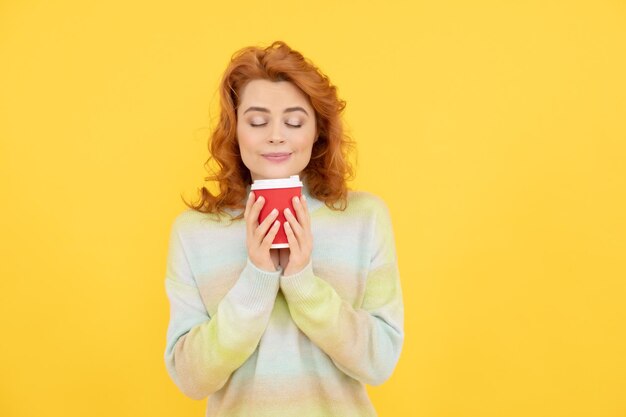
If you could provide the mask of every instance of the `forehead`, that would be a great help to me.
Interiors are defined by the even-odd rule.
[[[311,107],[307,96],[294,84],[288,81],[273,81],[262,79],[250,80],[241,90],[240,95],[240,101],[241,107],[248,105],[279,108],[284,108],[299,105],[310,109]]]

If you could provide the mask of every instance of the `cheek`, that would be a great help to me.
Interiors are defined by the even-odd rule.
[[[311,149],[313,145],[315,137],[315,130],[313,129],[309,129],[305,132],[302,132],[298,139],[298,148],[303,151],[306,151]]]
[[[250,134],[250,132],[245,129],[241,129],[237,128],[237,139],[239,147],[242,152],[250,151],[253,146],[255,141],[254,136]]]

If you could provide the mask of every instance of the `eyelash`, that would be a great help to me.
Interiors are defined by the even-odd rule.
[[[259,124],[252,124],[251,122],[250,126],[255,127],[261,127],[267,125],[267,123]],[[294,128],[299,128],[303,125],[294,125],[287,123],[285,124],[288,126]]]

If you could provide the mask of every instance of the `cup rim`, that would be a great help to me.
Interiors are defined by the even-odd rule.
[[[251,190],[269,189],[282,188],[293,188],[302,187],[303,183],[299,179],[299,175],[295,175],[287,178],[255,180],[251,186]]]

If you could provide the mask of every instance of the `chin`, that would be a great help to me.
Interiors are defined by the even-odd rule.
[[[292,173],[292,171],[288,171],[284,170],[286,171],[279,171],[267,172],[263,173],[258,176],[257,175],[257,179],[273,179],[288,178],[293,175],[298,175],[298,173]]]

